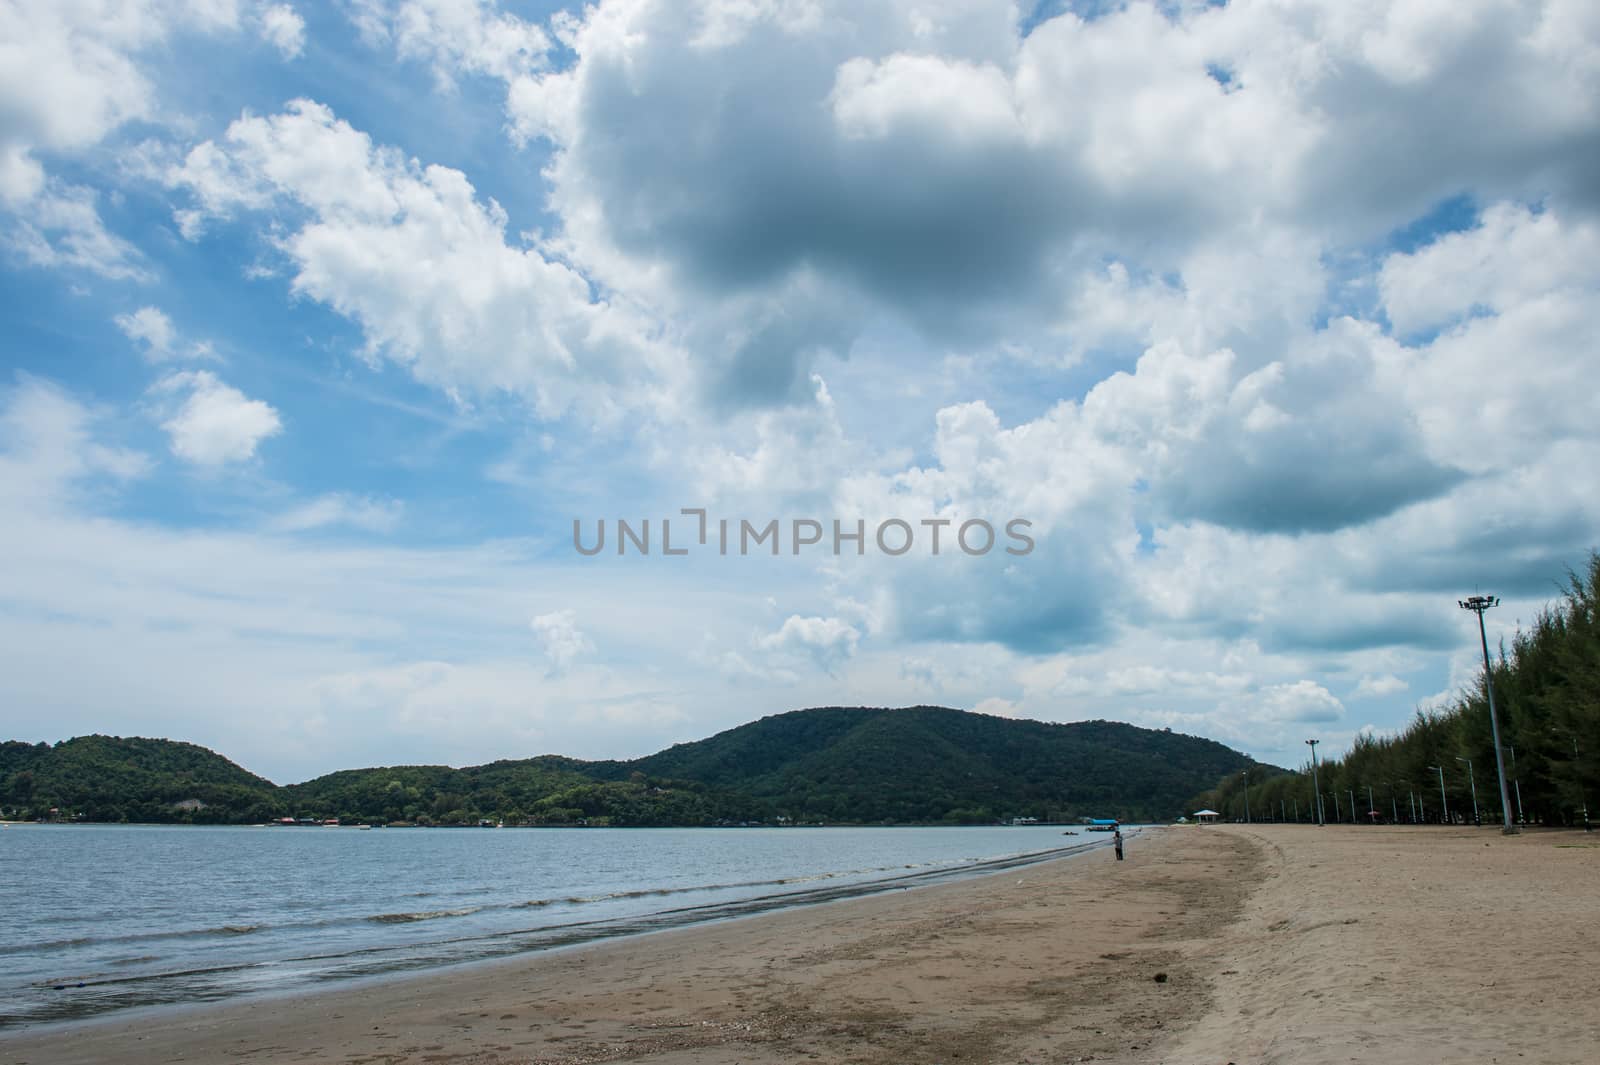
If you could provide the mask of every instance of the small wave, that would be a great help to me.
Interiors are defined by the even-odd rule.
[[[107,959],[106,964],[113,966],[132,966],[161,960],[161,955],[145,954]]]
[[[465,907],[456,909],[382,914],[368,917],[367,920],[382,924],[395,924],[419,922],[451,917],[466,916],[480,911],[482,907]]]
[[[125,933],[120,935],[75,937],[0,947],[0,955],[44,953],[69,949],[113,944],[146,942],[243,935],[259,931],[268,926],[256,924],[232,924],[200,929],[180,929],[168,931]]]

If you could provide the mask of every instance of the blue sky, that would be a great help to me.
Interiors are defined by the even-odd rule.
[[[1592,373],[1600,270],[1593,145],[1600,132],[1600,15],[1579,2],[1126,4],[610,2],[584,9],[465,0],[178,0],[108,5],[24,1],[3,6],[0,133],[0,735],[42,741],[93,731],[189,738],[285,782],[359,763],[481,761],[540,753],[627,757],[797,706],[937,703],[1054,721],[1107,717],[1210,736],[1286,765],[1315,733],[1336,749],[1362,729],[1389,730],[1472,682],[1475,642],[1459,594],[1500,593],[1492,639],[1532,616],[1595,544],[1600,502],[1580,472],[1600,457]],[[572,522],[674,520],[674,542],[693,508],[786,530],[779,557],[579,555]],[[789,550],[793,520],[905,522],[920,536],[904,556]],[[1034,551],[932,554],[923,522],[1029,520]]]

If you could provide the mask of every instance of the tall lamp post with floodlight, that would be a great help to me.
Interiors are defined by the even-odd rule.
[[[1315,806],[1314,815],[1319,825],[1325,825],[1316,758],[1316,747],[1320,740],[1316,739],[1308,739],[1304,741],[1311,749]]]
[[[1246,816],[1246,823],[1250,825],[1251,821],[1248,790],[1249,790],[1248,770],[1244,770],[1242,774],[1244,781],[1244,800]],[[1269,820],[1270,818],[1270,807],[1269,809]]]
[[[1492,673],[1487,645],[1484,612],[1500,603],[1497,597],[1479,595],[1458,601],[1461,608],[1474,612],[1477,616],[1480,628],[1480,636],[1485,672],[1484,681],[1494,746],[1503,820],[1502,834],[1516,834],[1521,830],[1512,822],[1511,807],[1507,790],[1505,769],[1493,692]]]

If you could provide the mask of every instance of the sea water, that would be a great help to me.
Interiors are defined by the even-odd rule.
[[[562,946],[996,871],[1105,844],[1105,836],[1064,837],[1060,827],[635,829],[397,829],[393,828],[8,825],[0,834],[0,1029],[83,1018],[122,1009],[216,1000],[241,994],[285,991]]]

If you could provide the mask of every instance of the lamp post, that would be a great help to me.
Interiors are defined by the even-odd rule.
[[[1251,822],[1248,791],[1249,787],[1248,780],[1248,770],[1244,770],[1242,774],[1244,781],[1244,795],[1246,818],[1247,825]]]
[[[1352,818],[1352,824],[1356,824],[1360,823],[1358,818],[1355,816],[1356,812],[1356,804],[1354,798],[1353,788],[1347,788],[1347,793],[1350,800],[1350,806]]]
[[[1503,756],[1493,692],[1493,678],[1487,646],[1485,625],[1483,616],[1486,610],[1498,605],[1498,597],[1478,595],[1458,602],[1461,608],[1474,612],[1477,616],[1480,628],[1480,640],[1483,656],[1485,672],[1484,680],[1494,745],[1502,812],[1503,834],[1516,834],[1521,830],[1512,823]]]
[[[1457,756],[1455,760],[1463,762],[1467,765],[1469,772],[1469,788],[1473,802],[1474,816],[1474,825],[1481,825],[1481,819],[1476,798],[1472,763],[1470,759]]]
[[[1592,831],[1592,826],[1590,822],[1579,763],[1579,752],[1576,734],[1563,728],[1552,727],[1550,732],[1567,736],[1572,741],[1573,753],[1573,771],[1578,787],[1585,830]]]
[[[1516,772],[1515,763],[1515,746],[1507,744],[1507,749],[1511,756],[1511,769],[1513,776],[1513,786],[1515,794],[1517,809],[1517,822],[1524,825],[1525,821],[1520,793],[1520,782]]]
[[[1369,798],[1369,821],[1375,810],[1375,805],[1373,797],[1372,787],[1369,783],[1366,787]]]
[[[1305,743],[1310,746],[1312,759],[1314,792],[1316,803],[1314,814],[1319,825],[1325,825],[1325,819],[1321,798],[1316,756],[1316,748],[1320,740],[1316,739],[1306,739]]]
[[[1442,824],[1449,824],[1448,805],[1447,797],[1445,793],[1444,772],[1441,766],[1427,766],[1429,770],[1437,771],[1439,775],[1443,811]]]
[[[1335,806],[1335,817],[1336,823],[1341,822],[1340,808],[1338,803],[1336,790],[1332,790],[1329,792]]]

